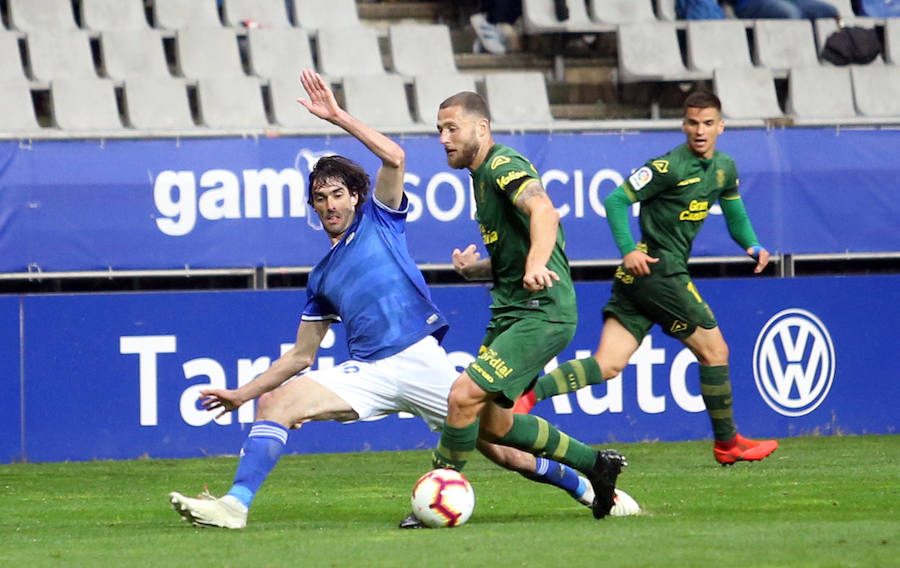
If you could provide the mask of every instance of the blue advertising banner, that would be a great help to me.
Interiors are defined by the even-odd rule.
[[[36,271],[281,266],[312,266],[328,244],[317,232],[318,220],[306,204],[308,172],[318,157],[337,152],[360,162],[373,175],[379,162],[355,139],[344,137],[323,137],[112,141],[37,141],[27,146],[12,142],[0,143],[0,272]],[[736,157],[745,203],[762,243],[773,252],[795,254],[900,251],[896,219],[900,217],[900,162],[887,157],[900,155],[900,131],[797,129],[782,130],[733,130],[721,136],[718,148]],[[570,260],[618,259],[619,255],[606,228],[603,199],[636,168],[684,141],[681,132],[604,133],[574,132],[497,135],[497,141],[519,149],[534,162],[564,222]],[[451,170],[436,136],[398,137],[407,154],[406,188],[412,205],[408,233],[412,254],[418,263],[450,263],[450,250],[478,240],[467,171]],[[695,243],[695,255],[740,255],[740,249],[730,240],[718,206],[714,207],[706,228]]]
[[[198,390],[209,385],[232,388],[251,380],[293,343],[305,293],[301,290],[25,296],[25,458],[31,461],[182,457],[238,453],[255,413],[252,403],[216,421],[196,404]],[[698,281],[700,292],[713,308],[729,344],[736,421],[746,435],[782,437],[808,434],[897,433],[900,377],[890,346],[900,311],[900,276],[717,280]],[[539,403],[534,410],[576,437],[590,443],[711,438],[711,431],[699,391],[696,360],[683,346],[654,328],[619,379]],[[437,439],[418,418],[393,416],[354,424],[313,423],[291,433],[287,451],[305,453],[430,448]],[[459,369],[471,362],[489,316],[487,288],[479,286],[434,287],[433,295],[453,326],[444,344]],[[580,319],[577,335],[558,360],[589,356],[599,339],[600,313],[609,293],[609,283],[578,283]],[[324,368],[346,359],[342,326],[336,325],[324,340],[315,366]]]
[[[22,442],[21,388],[20,355],[20,298],[16,296],[0,296],[0,464],[20,460],[23,453]]]

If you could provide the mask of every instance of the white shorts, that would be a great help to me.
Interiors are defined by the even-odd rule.
[[[422,417],[432,430],[440,430],[447,415],[447,400],[451,386],[459,374],[450,361],[446,352],[433,336],[428,336],[403,351],[387,358],[373,362],[350,360],[332,368],[307,372],[303,375],[323,386],[348,403],[362,420],[402,412],[406,412]]]

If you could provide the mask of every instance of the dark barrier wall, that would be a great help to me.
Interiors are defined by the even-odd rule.
[[[24,296],[24,448],[18,442],[19,368],[15,357],[18,347],[18,298],[0,298],[2,350],[0,457],[4,460],[52,461],[152,457],[187,457],[238,452],[253,419],[253,404],[217,422],[196,406],[197,391],[207,385],[232,387],[252,379],[293,342],[305,291],[260,291]],[[806,434],[897,432],[900,373],[896,364],[896,322],[900,320],[900,276],[714,280],[697,282],[700,291],[713,308],[730,344],[736,420],[748,435],[783,437]],[[654,329],[619,380],[539,404],[535,411],[587,442],[701,439],[712,435],[699,393],[696,361],[681,345]],[[291,434],[287,451],[304,453],[428,448],[437,441],[418,418],[392,417],[351,425],[309,424]],[[468,364],[479,344],[488,315],[489,298],[484,286],[434,287],[434,299],[445,310],[453,326],[445,344],[458,367]],[[609,294],[609,283],[578,284],[580,321],[577,334],[561,359],[588,356],[599,338],[599,313]],[[330,366],[346,358],[341,325],[336,325],[323,343],[316,366]]]
[[[323,255],[327,241],[311,227],[319,224],[305,204],[308,171],[316,159],[325,153],[341,153],[362,162],[372,174],[379,164],[355,139],[307,137],[278,139],[210,139],[118,141],[40,141],[26,146],[13,142],[0,143],[0,272],[117,269],[312,265]],[[900,131],[878,130],[791,129],[726,131],[719,148],[737,158],[745,202],[762,243],[773,252],[793,254],[898,251],[900,242],[896,219],[900,218]],[[534,161],[563,220],[571,260],[614,259],[619,256],[606,227],[602,200],[632,171],[683,141],[681,132],[647,132],[622,134],[572,133],[501,135],[497,140],[520,150]],[[408,153],[406,187],[413,206],[408,231],[413,255],[419,263],[448,263],[451,249],[479,240],[466,172],[448,169],[442,149],[434,135],[398,139]],[[717,205],[695,245],[696,255],[738,255],[742,252],[729,238]]]

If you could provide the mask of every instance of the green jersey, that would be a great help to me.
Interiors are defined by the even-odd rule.
[[[577,319],[575,294],[567,257],[564,252],[565,240],[562,225],[558,229],[556,245],[546,266],[561,278],[552,287],[538,292],[531,292],[523,288],[525,262],[530,248],[530,235],[529,218],[514,205],[519,193],[530,183],[540,179],[537,170],[527,159],[511,148],[495,144],[480,167],[472,172],[473,184],[476,202],[476,216],[484,243],[490,256],[493,284],[491,291],[493,302],[491,308],[494,315],[532,315],[548,321],[567,323],[574,323]]]
[[[739,199],[738,188],[739,181],[734,161],[729,155],[716,151],[711,159],[699,158],[692,153],[685,143],[663,156],[650,160],[627,179],[622,185],[630,200],[640,202],[640,224],[643,243],[647,253],[661,260],[663,273],[686,272],[693,241],[709,213],[710,208],[719,199]]]

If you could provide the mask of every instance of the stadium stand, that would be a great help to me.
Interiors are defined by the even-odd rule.
[[[819,60],[812,25],[808,20],[782,20],[760,19],[755,21],[753,25],[754,40],[754,58],[757,64],[769,68],[777,76],[786,76],[788,70],[792,68],[819,64]]]
[[[654,0],[655,10],[660,20],[667,21],[677,21],[675,6],[675,0]]]
[[[149,27],[145,14],[143,0],[80,0],[80,12],[82,27],[87,30],[98,31],[130,31],[145,30]]]
[[[789,75],[786,114],[795,117],[797,124],[806,124],[827,119],[850,119],[856,117],[850,72],[848,68],[809,65],[791,68]],[[828,96],[821,96],[826,92]]]
[[[31,77],[43,82],[58,79],[97,78],[88,32],[78,30],[54,30],[45,29],[28,32],[26,39],[30,64]]]
[[[856,109],[860,115],[871,117],[900,117],[900,67],[892,66],[851,66],[851,71]]]
[[[349,76],[380,75],[385,73],[376,31],[370,27],[362,26],[353,27],[327,27],[319,29],[316,34],[319,64],[318,69],[322,74],[332,79]]]
[[[164,130],[188,130],[196,128],[191,112],[185,80],[174,78],[132,76],[125,81],[123,98],[125,115],[130,126],[136,129],[149,131]]]
[[[690,70],[711,73],[715,68],[724,67],[753,67],[752,63],[744,24],[737,20],[729,19],[725,20],[697,20],[688,22],[686,30],[687,60],[687,66]]]
[[[900,18],[891,18],[886,21],[884,32],[884,56],[886,61],[895,65],[900,65]]]
[[[285,76],[272,77],[268,82],[268,100],[274,121],[277,126],[289,129],[301,129],[305,132],[320,134],[332,134],[342,132],[339,128],[314,116],[297,102],[297,98],[305,95],[299,83],[298,76]]]
[[[524,32],[528,34],[561,33],[576,33],[580,34],[614,32],[616,29],[614,25],[604,24],[593,21],[589,16],[584,2],[568,2],[569,16],[565,21],[561,21],[556,17],[553,0],[522,0],[522,9],[523,13],[522,20]]]
[[[101,66],[105,75],[110,78],[122,80],[134,77],[166,78],[171,76],[167,62],[161,33],[157,30],[145,29],[141,30],[109,30],[101,32],[100,39]]]
[[[19,133],[26,132],[35,132],[40,128],[35,114],[30,87],[24,77],[18,78],[6,78],[0,79],[0,105],[5,110],[0,115],[0,131]]]
[[[485,96],[492,115],[492,122],[496,123],[498,128],[526,125],[552,126],[554,121],[550,108],[544,76],[536,72],[510,72],[499,74],[490,74],[485,77]]]
[[[201,123],[211,128],[224,129],[263,129],[269,126],[262,97],[262,92],[258,79],[254,77],[223,77],[204,77],[197,80],[197,94],[200,111]]]
[[[22,64],[18,38],[15,33],[4,31],[0,31],[0,81],[19,80],[25,80],[25,76],[24,69]]]
[[[153,21],[155,27],[171,31],[192,27],[206,28],[211,27],[221,27],[221,22],[217,8],[216,0],[153,0]]]
[[[7,0],[8,19],[12,29],[25,32],[40,31],[73,31],[77,28],[70,0],[46,0],[39,2],[32,0]]]
[[[302,30],[294,28],[259,28],[247,30],[247,47],[250,69],[253,74],[261,78],[288,77],[296,84],[302,69],[315,68],[314,60],[308,35]]]
[[[75,132],[86,131],[114,131],[122,128],[113,81],[107,79],[91,78],[66,78],[51,81],[51,97],[54,122],[61,129]]]
[[[449,29],[446,25],[436,24],[429,25],[419,24],[396,24],[389,27],[390,56],[394,72],[411,77],[428,73],[458,73],[454,56]]]
[[[436,121],[439,105],[448,97],[459,92],[477,90],[475,78],[471,75],[457,74],[424,74],[415,76],[413,89],[415,113],[417,121],[422,124],[433,125]]]
[[[779,105],[772,72],[767,68],[719,68],[714,71],[713,78],[714,90],[721,100],[723,108],[723,117],[738,119],[768,119],[783,116],[782,110]]]
[[[224,23],[235,28],[246,27],[282,28],[291,26],[286,9],[284,0],[222,0]]]
[[[327,27],[344,27],[361,25],[355,0],[293,0],[293,16],[295,25],[307,30],[316,30]]]
[[[661,22],[657,23],[638,23],[619,26],[617,35],[618,55],[618,79],[622,82],[655,81],[685,81],[707,79],[711,76],[707,73],[688,70],[682,59],[677,27],[674,23]]]
[[[381,74],[373,76],[346,76],[342,83],[345,102],[347,111],[356,116],[362,121],[382,129],[391,130],[408,128],[414,125],[410,115],[406,94],[404,79],[396,75]]]
[[[605,24],[621,24],[630,23],[653,22],[657,21],[651,2],[628,0],[589,0],[589,13],[593,21]]]
[[[176,36],[177,69],[181,75],[187,78],[216,77],[240,77],[245,75],[242,63],[237,40],[234,30],[227,28],[210,28],[188,27],[177,31]]]

